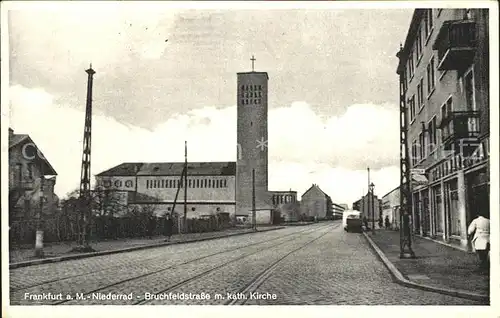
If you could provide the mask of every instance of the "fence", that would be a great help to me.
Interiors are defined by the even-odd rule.
[[[123,217],[99,216],[94,216],[91,223],[91,240],[130,238],[153,236],[162,235],[165,233],[165,218],[155,217],[149,217],[146,215]],[[52,242],[73,241],[77,239],[79,229],[76,220],[61,216],[55,216],[48,218],[47,217],[39,224],[44,233],[44,242]],[[195,233],[219,231],[234,226],[228,215],[214,215],[204,218],[187,220],[187,233]],[[14,246],[22,244],[33,244],[35,241],[35,236],[37,225],[36,220],[15,220],[10,223],[9,231],[10,245]],[[173,221],[172,234],[178,234],[178,221],[175,217]]]

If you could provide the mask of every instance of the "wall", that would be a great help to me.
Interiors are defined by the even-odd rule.
[[[219,212],[222,213],[229,213],[231,218],[235,216],[235,204],[187,204],[187,218],[198,218],[204,215],[214,215]],[[167,213],[171,213],[172,204],[131,204],[130,207],[140,207],[149,206],[154,214],[159,217],[163,217]],[[176,206],[174,211],[182,216],[184,215],[184,206],[183,202],[178,202]],[[191,210],[195,207],[195,211]],[[216,211],[218,207],[220,210]]]
[[[188,177],[188,185],[187,198],[188,202],[193,201],[230,203],[234,203],[235,197],[235,176],[201,176],[199,177]],[[154,181],[159,185],[170,185],[170,180],[176,186],[180,177],[166,176],[139,176],[137,179],[137,192],[156,199],[158,201],[172,202],[175,198],[177,187],[165,187],[147,188],[148,183],[154,185]],[[103,183],[107,181],[111,181],[110,189],[135,191],[136,183],[136,177],[97,177],[99,183]],[[194,180],[196,186],[198,180],[204,184],[208,178],[212,183],[216,180],[225,181],[226,187],[217,188],[213,187],[203,187],[197,188],[193,187],[189,187],[189,180]],[[179,192],[178,201],[184,201],[184,188],[181,188]]]

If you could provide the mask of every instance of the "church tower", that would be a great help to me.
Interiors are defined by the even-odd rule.
[[[255,58],[252,56],[252,72],[237,73],[237,161],[236,184],[236,215],[251,215],[252,207],[252,170],[255,169],[255,195],[256,209],[261,209],[268,208],[267,202],[268,192],[268,92],[268,74],[265,72],[254,72],[254,66]]]

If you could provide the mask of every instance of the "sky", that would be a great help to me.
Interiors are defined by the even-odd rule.
[[[79,186],[87,77],[85,71],[91,62],[94,70],[92,142],[92,173],[96,174],[124,162],[183,161],[185,139],[188,143],[189,161],[236,161],[236,73],[250,71],[252,54],[256,57],[255,70],[269,73],[269,190],[296,190],[299,196],[315,182],[337,203],[353,204],[367,189],[367,167],[371,167],[371,176],[377,195],[382,196],[399,185],[399,131],[397,59],[395,55],[406,36],[413,9],[350,9],[240,10],[233,8],[220,9],[144,8],[116,4],[109,7],[64,7],[48,10],[18,10],[9,12],[9,125],[16,133],[29,134],[58,173],[55,192],[62,197]]]

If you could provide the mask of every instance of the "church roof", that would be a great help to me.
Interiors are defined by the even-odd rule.
[[[135,176],[141,167],[144,163],[123,163],[119,165],[97,174],[97,176]]]
[[[159,162],[157,163],[123,163],[98,174],[96,176],[149,176],[153,175],[164,176],[177,176],[181,174],[184,167],[184,162]],[[209,176],[213,176],[236,175],[236,162],[188,162],[188,175]]]
[[[236,175],[236,162],[188,162],[188,175],[210,176]],[[162,175],[160,176],[179,175],[182,173],[184,166],[184,162],[165,162],[161,163],[145,163],[141,168],[138,175]]]

